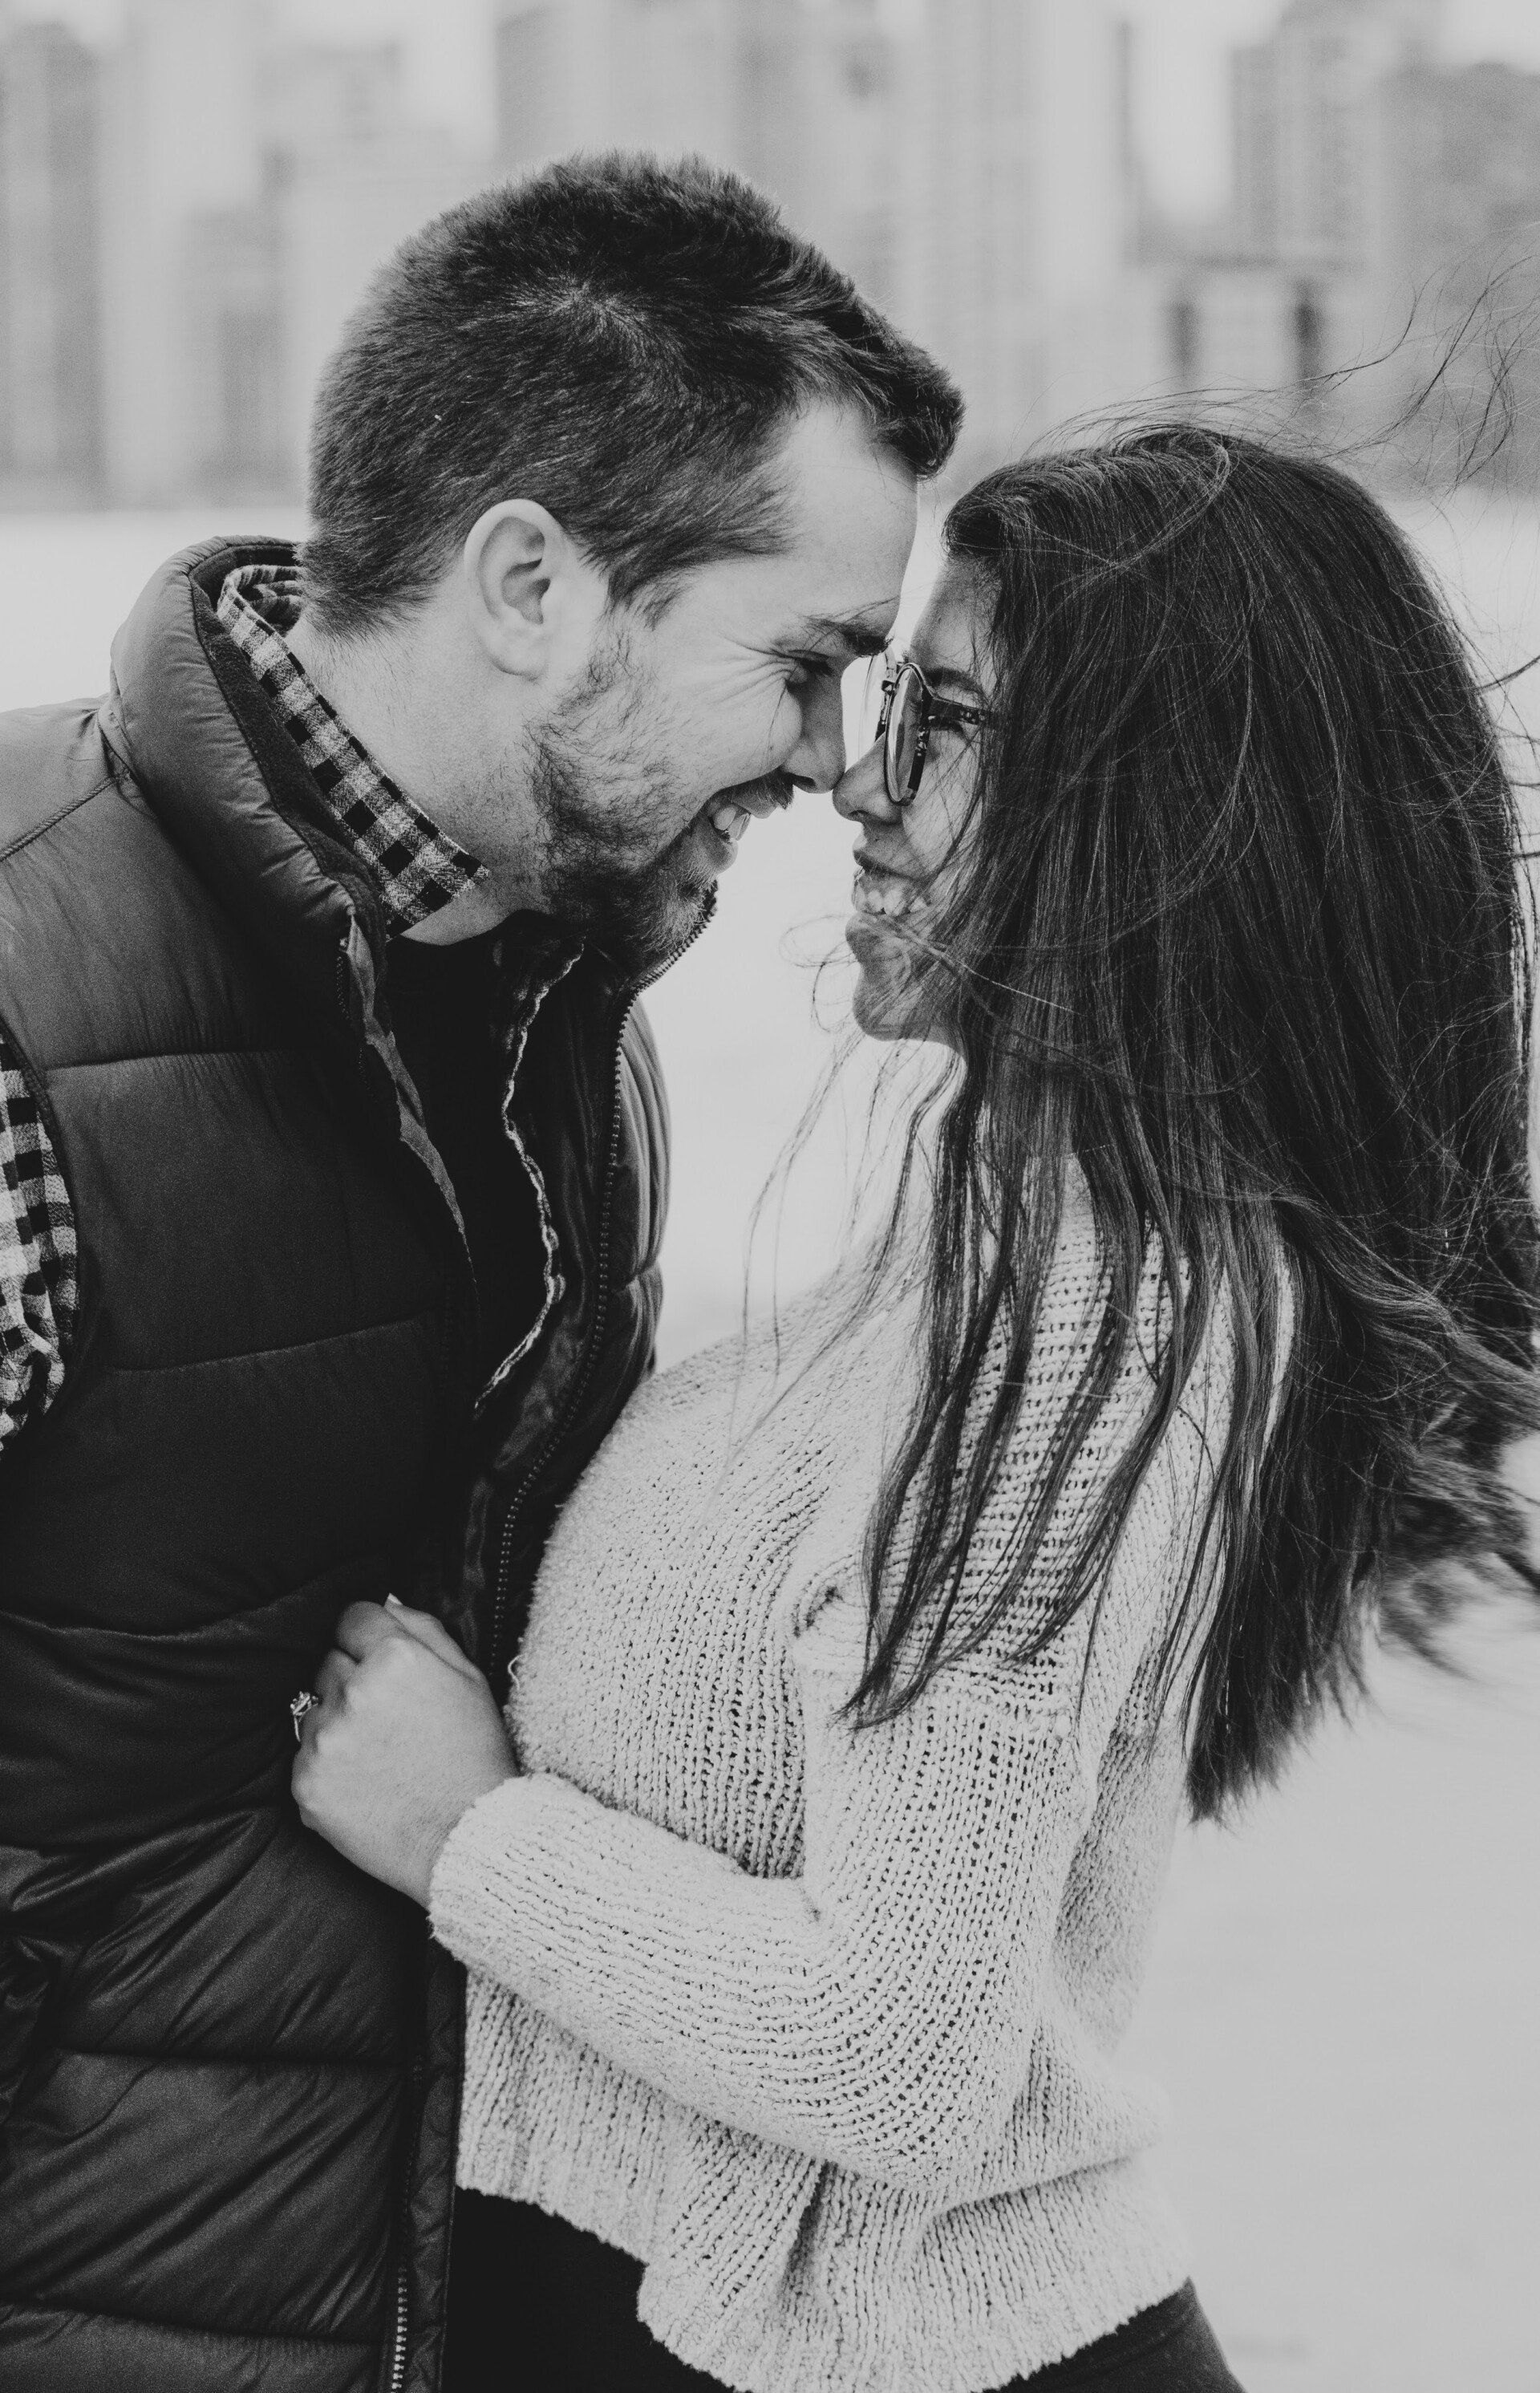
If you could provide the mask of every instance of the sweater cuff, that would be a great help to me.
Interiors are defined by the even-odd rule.
[[[509,1777],[469,1807],[450,1833],[433,1867],[428,1894],[428,1919],[434,1936],[464,1964],[484,1969],[501,1946],[505,1948],[514,1909],[512,1880],[517,1874],[514,1856],[523,1829],[530,1824],[531,1794],[536,1782],[522,1774]]]

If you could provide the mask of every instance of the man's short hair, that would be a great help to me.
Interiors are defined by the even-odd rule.
[[[571,161],[477,194],[411,236],[377,275],[320,383],[312,430],[309,496],[314,530],[305,551],[307,602],[321,627],[345,636],[401,614],[429,593],[486,507],[516,495],[541,503],[601,565],[617,603],[714,558],[777,549],[782,512],[772,463],[778,437],[797,411],[820,401],[851,407],[919,477],[937,472],[954,446],[962,403],[946,373],[888,323],[818,250],[786,228],[772,202],[737,177],[699,162],[614,154]]]

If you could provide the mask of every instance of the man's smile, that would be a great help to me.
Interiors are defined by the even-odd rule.
[[[793,785],[783,776],[772,776],[720,792],[704,808],[693,826],[699,844],[716,874],[731,868],[750,819],[763,819],[790,806],[794,793]]]

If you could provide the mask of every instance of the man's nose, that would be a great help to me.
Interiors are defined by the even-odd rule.
[[[821,684],[809,693],[803,706],[802,737],[783,770],[802,787],[813,790],[830,790],[845,770],[842,702],[838,681]]]

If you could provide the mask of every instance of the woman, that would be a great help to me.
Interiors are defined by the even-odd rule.
[[[743,2387],[760,2393],[982,2393],[986,2386],[1230,2387],[1146,2158],[1158,2114],[1115,2070],[1180,1809],[1209,1816],[1276,1767],[1325,1700],[1347,1693],[1376,1624],[1421,1636],[1463,1571],[1520,1550],[1500,1452],[1535,1419],[1536,1227],[1525,1170],[1529,963],[1513,804],[1493,727],[1446,614],[1381,510],[1337,472],[1200,429],[1165,429],[992,476],[959,503],[909,668],[889,674],[881,739],[835,791],[858,830],[855,1015],[871,1036],[936,1041],[946,1070],[878,1251],[770,1336],[693,1358],[641,1392],[569,1505],[549,1550],[508,1712],[514,1759],[482,1682],[423,1615],[349,1614],[295,1772],[302,1811],[325,1834],[336,1773],[383,1760],[400,1685],[432,1709],[442,1762],[416,1845],[354,1854],[415,1893],[471,1973],[461,2168],[460,2256],[487,2295],[488,2372],[457,2320],[448,2383]]]

